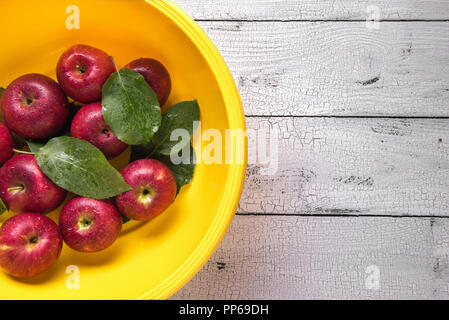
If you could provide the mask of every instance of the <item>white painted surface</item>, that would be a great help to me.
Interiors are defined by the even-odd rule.
[[[445,0],[378,0],[374,1],[366,0],[225,0],[174,0],[178,5],[196,19],[217,20],[365,20],[370,11],[368,7],[374,5],[379,8],[380,18],[386,20],[421,19],[449,19],[449,3]]]
[[[228,64],[241,94],[246,115],[318,115],[359,116],[373,115],[380,116],[449,116],[449,22],[381,22],[379,30],[366,29],[365,22],[199,22],[201,26],[214,42]]]
[[[249,139],[249,158],[252,163],[248,165],[246,182],[238,213],[335,215],[336,214],[365,215],[402,215],[447,216],[449,212],[449,119],[401,119],[369,118],[354,119],[342,118],[317,118],[263,117],[261,118],[247,118],[247,128],[259,132],[262,137],[278,146],[279,154],[270,165],[261,165],[250,159],[255,158],[258,142],[253,137]],[[274,174],[268,174],[270,166]]]
[[[236,216],[230,230],[220,247],[203,269],[186,287],[174,295],[174,299],[366,299],[413,299],[448,298],[448,251],[447,247],[449,226],[448,219],[408,218],[340,217],[296,217]],[[379,273],[378,282],[376,278],[376,269]]]
[[[250,164],[238,214],[218,250],[196,277],[172,298],[179,299],[301,299],[316,298],[341,299],[359,298],[449,299],[449,62],[449,0],[379,0],[375,3],[381,10],[381,19],[395,21],[381,22],[380,29],[367,29],[365,23],[367,1],[337,0],[306,1],[280,0],[177,0],[178,4],[194,17],[210,36],[228,63],[242,96],[249,129],[269,128],[279,130],[279,168],[273,175],[263,174],[264,165]],[[255,154],[256,142],[249,140],[249,155]]]

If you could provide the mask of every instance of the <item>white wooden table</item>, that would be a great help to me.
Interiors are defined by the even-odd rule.
[[[233,74],[243,100],[248,129],[256,129],[265,126],[279,130],[279,168],[275,176],[263,175],[258,165],[250,165],[239,209],[230,229],[216,253],[194,279],[173,297],[177,299],[290,299],[313,298],[345,299],[354,298],[449,298],[449,0],[174,0],[188,13],[195,18],[219,49]],[[376,17],[377,12],[380,18],[379,24],[366,22],[367,16]]]

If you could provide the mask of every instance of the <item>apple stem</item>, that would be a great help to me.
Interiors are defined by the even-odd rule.
[[[153,157],[153,154],[157,151],[156,147],[155,149],[153,149],[149,155],[148,154],[147,158],[151,158],[152,155]]]
[[[116,71],[118,74],[119,71],[116,64],[114,59],[113,56],[110,56],[110,58],[112,61],[114,65]]]
[[[151,158],[151,155],[152,157],[154,153],[155,154],[161,145],[163,143],[159,143],[159,144],[154,146],[154,147],[147,157],[145,158]],[[163,141],[164,143],[165,138]]]
[[[24,151],[16,149],[14,149],[12,150],[16,153],[22,154],[26,154],[35,155],[35,153],[31,152]]]
[[[118,69],[114,59],[113,56],[110,56],[111,59],[114,65],[116,72],[118,75],[118,77],[120,81],[122,84],[123,86],[123,81],[120,73]]]

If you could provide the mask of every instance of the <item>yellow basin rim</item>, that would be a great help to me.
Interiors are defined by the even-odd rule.
[[[222,240],[230,225],[238,206],[243,187],[245,177],[247,160],[247,142],[245,138],[244,153],[244,164],[235,164],[231,166],[229,176],[219,209],[206,234],[189,258],[168,278],[155,288],[142,295],[137,299],[164,299],[168,298],[189,282],[209,259]],[[175,22],[191,41],[196,45],[211,68],[219,86],[226,106],[230,127],[246,130],[245,119],[241,99],[230,72],[222,57],[212,42],[195,21],[171,1],[165,0],[145,0],[148,4],[156,8]]]

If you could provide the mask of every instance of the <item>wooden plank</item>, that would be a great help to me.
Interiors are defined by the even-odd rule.
[[[249,162],[244,190],[240,204],[239,213],[342,215],[376,215],[449,216],[449,119],[321,118],[301,118],[263,117],[261,118],[247,118],[247,126],[249,130]],[[264,153],[262,147],[273,148]],[[267,153],[266,161],[262,156]],[[258,133],[257,141],[254,132]]]
[[[173,299],[366,299],[430,299],[449,298],[448,288],[449,278],[448,266],[449,219],[416,218],[352,217],[348,218],[334,217],[323,218],[309,217],[256,217],[237,216],[219,248],[210,260],[191,282],[173,296]]]
[[[374,1],[364,0],[355,1],[351,0],[251,0],[242,1],[238,0],[176,0],[174,1],[195,19],[222,20],[343,20],[365,20],[371,11],[369,6],[375,5],[379,9],[380,19],[387,20],[422,19],[449,19],[449,3],[444,0],[378,0]]]
[[[364,22],[288,22],[200,22],[201,26],[214,42],[230,67],[241,94],[246,115],[298,115],[375,116],[449,116],[449,22],[381,22],[379,30],[366,28]]]

